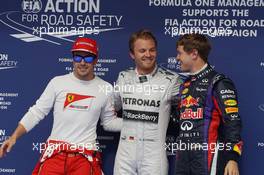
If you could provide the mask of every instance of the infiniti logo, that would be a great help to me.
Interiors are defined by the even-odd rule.
[[[264,112],[264,104],[260,104],[259,107],[260,110]]]
[[[181,125],[181,130],[186,131],[188,131],[192,129],[193,128],[193,124],[189,121],[184,121]]]

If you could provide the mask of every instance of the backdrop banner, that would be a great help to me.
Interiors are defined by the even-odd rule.
[[[151,29],[158,41],[158,64],[163,67],[179,73],[179,66],[176,59],[176,42],[181,34],[193,32],[207,34],[212,44],[213,48],[208,61],[217,71],[225,74],[233,80],[238,91],[240,112],[243,124],[242,136],[244,141],[243,154],[240,161],[240,175],[247,175],[261,174],[264,170],[263,166],[264,156],[264,134],[263,129],[264,117],[264,97],[263,93],[264,85],[264,56],[263,52],[264,30],[264,0],[132,0],[128,1],[120,0],[10,0],[1,2],[0,12],[0,144],[9,138],[21,118],[35,102],[44,90],[47,84],[54,76],[66,74],[72,71],[72,56],[70,50],[74,40],[80,36],[89,37],[98,41],[99,49],[99,60],[95,68],[96,75],[113,84],[116,80],[119,72],[135,65],[129,55],[128,40],[131,33],[143,28]],[[11,152],[7,156],[0,160],[0,174],[8,174],[25,175],[31,173],[39,157],[43,145],[51,131],[53,119],[52,112],[34,128],[34,129],[17,141]],[[115,156],[118,144],[119,134],[104,131],[100,126],[98,132],[98,138],[103,154],[103,169],[106,175],[112,175]],[[170,164],[169,175],[175,174],[175,155],[170,148],[170,144],[175,143],[175,134],[172,128],[168,128],[167,149]]]

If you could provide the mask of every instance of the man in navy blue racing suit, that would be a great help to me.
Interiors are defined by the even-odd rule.
[[[238,110],[237,91],[232,81],[223,75],[218,73],[208,64],[207,60],[211,47],[210,43],[204,35],[196,34],[186,34],[181,36],[177,43],[177,60],[179,61],[182,71],[190,72],[190,75],[181,86],[179,94],[178,114],[176,118],[179,129],[179,135],[177,139],[176,166],[176,175],[239,175],[238,164],[238,160],[241,153],[242,142],[240,137],[241,127],[241,122]]]

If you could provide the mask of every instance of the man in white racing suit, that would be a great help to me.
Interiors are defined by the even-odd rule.
[[[116,117],[114,109],[112,92],[104,93],[100,88],[112,87],[112,85],[98,77],[94,73],[94,66],[97,62],[98,58],[98,51],[97,42],[91,38],[76,38],[71,51],[73,55],[73,65],[74,69],[73,73],[55,77],[50,81],[45,90],[35,104],[28,111],[19,122],[18,126],[10,138],[4,142],[0,148],[0,159],[7,153],[11,151],[18,138],[30,131],[53,109],[53,114],[54,120],[52,130],[40,159],[35,168],[32,175],[96,175],[102,175],[99,147],[96,142],[97,136],[96,129],[99,118],[104,129],[114,131],[120,131],[122,127],[122,119]]]
[[[115,160],[114,175],[164,175],[168,174],[168,164],[165,146],[166,133],[170,117],[171,105],[177,94],[178,94],[180,82],[178,75],[162,68],[158,67],[156,62],[157,50],[157,41],[151,32],[147,30],[141,30],[131,35],[129,42],[130,51],[130,55],[135,62],[136,68],[120,72],[115,88],[115,108],[117,111],[122,109],[123,125],[121,132],[117,154]]]

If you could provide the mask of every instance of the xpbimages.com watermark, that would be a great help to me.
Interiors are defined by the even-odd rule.
[[[43,151],[48,150],[46,149],[50,150],[65,151],[63,150],[73,151],[78,150],[78,152],[83,153],[84,153],[85,150],[99,150],[100,148],[99,143],[92,143],[74,144],[56,143],[38,143],[34,143],[33,141],[32,146],[33,146],[32,150],[35,151],[40,152],[38,153],[43,153]]]
[[[99,27],[95,27],[95,28],[79,26],[80,27],[69,26],[71,27],[65,26],[52,26],[48,25],[47,27],[43,26],[39,27],[33,27],[33,35],[37,35],[40,37],[42,37],[44,35],[55,35],[66,36],[77,35],[83,37],[86,35],[90,34],[94,34],[97,35],[100,33],[100,29]]]
[[[195,151],[209,151],[209,150],[213,153],[215,153],[217,151],[221,151],[225,150],[228,151],[232,150],[232,148],[231,143],[199,143],[187,142],[178,141],[180,142],[170,143],[165,143],[165,150],[173,154],[177,151],[184,151],[188,150]]]
[[[99,89],[100,87],[99,91],[105,93],[105,94],[114,93],[112,92],[117,93],[131,94],[138,93],[144,93],[141,95],[150,95],[154,93],[161,93],[165,92],[166,88],[166,86],[164,85],[160,85],[152,84],[154,85],[146,84],[129,84],[119,85],[115,83],[114,84],[113,86],[108,85],[104,86],[100,86]]]

